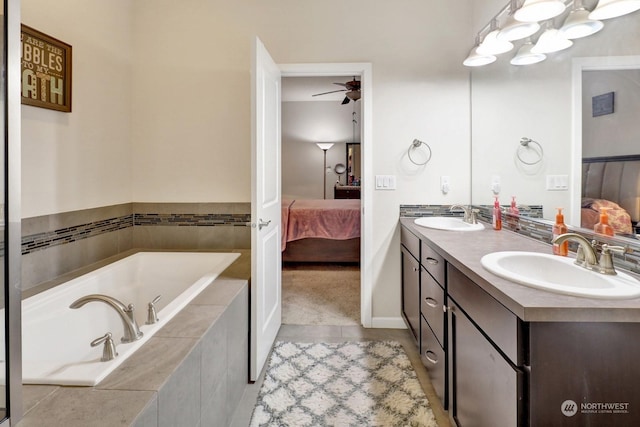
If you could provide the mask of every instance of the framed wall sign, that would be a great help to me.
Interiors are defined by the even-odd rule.
[[[66,112],[71,112],[72,76],[72,46],[25,25],[21,25],[21,99],[23,104]]]
[[[595,117],[614,113],[614,92],[611,92],[592,97],[592,117]]]

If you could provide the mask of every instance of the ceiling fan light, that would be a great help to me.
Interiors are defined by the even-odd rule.
[[[477,47],[476,52],[481,55],[495,55],[504,53],[509,51],[513,49],[514,45],[510,41],[506,40],[501,40],[497,38],[498,33],[499,35],[499,30],[496,29],[488,33],[485,37],[481,44]]]
[[[523,6],[514,13],[514,18],[519,21],[526,22],[537,22],[553,18],[561,14],[565,10],[566,6],[562,0],[525,0]]]
[[[536,22],[522,22],[515,19],[513,15],[509,15],[502,28],[497,35],[497,40],[502,40],[513,41],[523,39],[532,35],[539,31],[540,25]]]
[[[572,46],[573,42],[562,35],[556,28],[548,28],[541,36],[531,50],[534,53],[541,53],[543,54],[557,52],[568,48]]]
[[[595,9],[589,14],[589,18],[594,20],[609,19],[625,15],[631,13],[640,9],[640,0],[599,0]]]
[[[533,64],[538,63],[546,59],[546,55],[541,53],[535,53],[531,51],[533,47],[532,41],[528,41],[522,45],[515,56],[511,59],[510,63],[513,65],[529,65]]]
[[[482,55],[477,52],[477,47],[474,47],[469,54],[467,58],[463,61],[463,65],[471,67],[475,67],[487,65],[496,61],[497,57],[493,55]]]
[[[589,18],[589,12],[583,8],[582,8],[572,10],[559,31],[565,37],[569,39],[575,39],[585,37],[593,34],[601,30],[605,26],[601,21],[595,20]]]

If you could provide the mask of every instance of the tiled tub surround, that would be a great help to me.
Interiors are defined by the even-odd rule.
[[[112,426],[116,425],[149,426],[224,426],[228,424],[247,384],[248,336],[248,280],[250,264],[248,251],[242,251],[241,257],[227,269],[133,355],[95,387],[68,387],[29,385],[23,386],[24,417],[17,425],[21,427],[40,426],[59,427]]]
[[[553,222],[542,219],[542,206],[529,206],[527,211],[522,212],[525,216],[515,217],[503,211],[502,217],[503,228],[545,243],[551,243]],[[581,234],[590,241],[594,239],[601,243],[626,247],[626,252],[622,254],[614,253],[614,260],[616,267],[640,274],[640,240],[628,238],[622,239],[600,235],[583,228],[568,226],[569,231]],[[424,216],[451,216],[450,205],[400,205],[400,218],[412,218]],[[492,219],[492,206],[477,206],[473,207],[479,209],[479,219],[490,224]],[[570,249],[575,252],[578,244],[569,241]],[[460,212],[455,215],[460,217]]]
[[[23,291],[67,273],[134,248],[151,249],[196,250],[227,249],[246,249],[250,247],[250,227],[245,226],[250,220],[250,203],[126,203],[117,205],[22,219],[22,287]]]

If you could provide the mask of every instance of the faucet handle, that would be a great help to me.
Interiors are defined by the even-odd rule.
[[[614,267],[612,255],[613,252],[618,253],[625,253],[625,248],[621,246],[611,246],[605,243],[606,244],[602,244],[602,253],[599,262],[599,270],[602,274],[613,275],[617,274]]]
[[[90,343],[91,347],[95,347],[99,345],[104,342],[103,353],[101,360],[103,362],[109,361],[114,359],[118,354],[116,350],[115,344],[112,338],[112,334],[108,331],[105,335],[94,340]]]
[[[154,324],[159,320],[157,316],[155,305],[161,299],[161,295],[157,295],[152,301],[148,303],[148,313],[147,320],[145,323],[148,325]]]

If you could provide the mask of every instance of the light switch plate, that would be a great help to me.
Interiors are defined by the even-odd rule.
[[[546,190],[551,191],[565,191],[569,189],[568,180],[568,175],[546,175]]]
[[[396,175],[375,175],[375,186],[376,190],[396,190]]]

